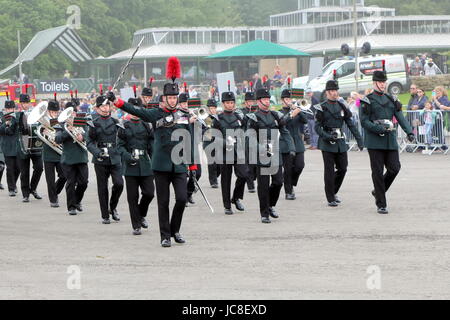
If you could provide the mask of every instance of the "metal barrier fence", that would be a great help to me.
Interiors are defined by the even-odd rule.
[[[397,137],[400,148],[400,153],[405,152],[415,152],[421,148],[423,154],[431,155],[438,151],[439,151],[446,155],[449,151],[447,144],[447,140],[450,134],[450,112],[443,112],[439,110],[423,111],[425,110],[420,110],[416,111],[408,111],[405,113],[405,117],[413,129],[413,132],[416,138],[414,142],[408,142],[406,134],[399,126],[398,123],[394,123],[397,128]],[[346,141],[349,146],[350,150],[358,150],[356,140],[354,136],[346,125],[344,125],[343,130],[346,136]],[[364,131],[361,125],[358,112],[353,114],[352,120],[364,139]]]

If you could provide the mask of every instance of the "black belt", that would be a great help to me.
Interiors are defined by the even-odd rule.
[[[114,148],[116,147],[116,143],[98,143],[98,147],[103,148]]]

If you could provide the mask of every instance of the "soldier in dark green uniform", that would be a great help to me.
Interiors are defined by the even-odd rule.
[[[217,104],[214,98],[207,101],[207,107],[209,111],[209,117],[205,119],[205,123],[207,124],[207,128],[204,128],[205,130],[203,137],[204,137],[203,146],[204,150],[214,142],[214,139],[208,130],[212,128],[213,121],[213,117],[217,116]],[[208,155],[207,159],[208,163],[208,170],[209,180],[211,188],[215,189],[219,188],[218,179],[220,177],[221,171],[220,166],[215,159],[215,150],[212,150],[210,156]]]
[[[87,135],[87,120],[83,114],[76,114],[74,111],[74,118],[67,120],[66,124],[62,123],[58,126],[54,126],[57,131],[55,141],[62,146],[63,151],[61,158],[61,162],[65,178],[67,179],[66,186],[66,195],[67,207],[69,215],[77,215],[77,212],[83,212],[82,202],[86,190],[88,186],[88,179],[89,175],[88,164],[88,154],[85,146]],[[76,142],[63,126],[67,125],[67,130],[76,133]]]
[[[272,137],[272,130],[278,130],[280,134],[279,140],[286,140],[287,147],[289,153],[295,153],[295,148],[294,143],[286,127],[286,123],[282,114],[278,112],[270,110],[270,94],[269,90],[265,88],[257,89],[256,95],[259,111],[247,115],[247,130],[252,129],[256,131],[256,136],[258,144],[257,188],[260,208],[261,219],[262,223],[271,223],[270,217],[275,218],[279,218],[278,214],[275,210],[283,184],[283,180],[281,154],[281,150],[276,150],[276,137]],[[261,153],[267,154],[271,160],[269,164],[264,163],[261,159]],[[266,167],[270,167],[270,172],[275,171],[269,175],[266,171]],[[277,158],[273,157],[277,152]],[[252,161],[250,153],[250,162]],[[250,143],[249,147],[253,146]],[[272,177],[272,182],[269,181]]]
[[[109,101],[115,102],[115,106],[130,114],[134,115],[146,122],[151,122],[154,129],[155,141],[153,147],[152,169],[154,173],[158,205],[158,212],[162,247],[171,247],[171,237],[173,237],[177,243],[185,243],[185,240],[180,233],[181,224],[187,200],[187,186],[186,182],[188,167],[188,163],[193,163],[193,159],[188,160],[184,159],[172,159],[172,150],[183,141],[183,148],[189,148],[192,141],[181,138],[177,141],[172,141],[171,137],[173,132],[181,129],[190,134],[190,128],[189,124],[197,120],[195,116],[190,119],[184,114],[177,110],[179,90],[178,85],[175,80],[180,77],[181,72],[178,59],[171,57],[168,62],[166,75],[168,79],[172,79],[172,83],[165,84],[164,89],[164,107],[157,109],[148,109],[138,108],[121,100],[116,98],[112,92],[108,93],[107,97]],[[171,220],[169,215],[170,193],[170,185],[172,184],[174,188],[176,201]],[[189,166],[190,171],[196,171],[196,165]],[[179,163],[178,160],[186,160]],[[172,160],[177,160],[176,163]]]
[[[2,180],[3,174],[6,168],[4,155],[1,147],[2,143],[2,137],[0,134],[0,190],[4,190],[4,187],[2,183],[1,184]],[[1,113],[0,115],[1,117]]]
[[[244,103],[244,107],[239,110],[246,116],[248,113],[253,113],[257,111],[256,95],[253,91],[253,84],[254,83],[250,82],[250,91],[245,93]],[[256,193],[255,186],[257,166],[254,164],[248,164],[247,184],[248,192],[251,193]],[[248,143],[248,138],[247,141]]]
[[[15,197],[17,192],[17,183],[20,173],[19,161],[17,155],[17,120],[14,113],[15,107],[15,103],[7,97],[3,113],[1,116],[0,132],[1,140],[1,148],[4,155],[6,167],[7,183],[10,197]]]
[[[295,148],[295,156],[290,155],[286,142],[282,141],[281,147],[284,175],[284,185],[286,197],[287,200],[295,200],[296,198],[294,191],[294,186],[297,186],[299,178],[305,166],[304,156],[305,148],[303,141],[303,137],[300,131],[302,125],[308,124],[306,116],[302,113],[300,108],[296,108],[292,111],[292,93],[290,89],[286,89],[282,91],[281,98],[283,105],[281,112],[283,115],[288,116],[286,126],[294,142]]]
[[[120,128],[118,132],[118,139],[119,151],[122,157],[122,162],[126,184],[128,202],[132,226],[134,235],[141,235],[141,228],[148,229],[148,223],[146,219],[149,206],[154,197],[154,178],[152,168],[152,149],[154,138],[153,130],[149,124],[144,122],[134,115],[129,121],[124,122],[124,128]],[[135,106],[140,106],[140,101],[135,98],[130,98],[128,102]],[[141,191],[142,196],[139,202],[139,188]]]
[[[17,131],[17,149],[20,166],[20,175],[21,187],[23,198],[23,202],[27,203],[30,202],[29,198],[30,194],[34,196],[34,198],[39,200],[43,198],[38,194],[36,190],[43,172],[42,149],[43,144],[33,132],[37,127],[37,125],[28,126],[27,121],[27,116],[31,110],[31,103],[30,96],[26,93],[20,95],[20,100],[22,111],[16,114],[18,122]],[[33,139],[29,149],[28,140],[24,142],[26,135]],[[30,182],[30,161],[33,165],[33,173]]]
[[[50,203],[51,208],[58,208],[59,206],[58,196],[64,188],[66,181],[63,169],[61,163],[61,155],[51,148],[51,147],[44,143],[43,146],[43,154],[44,168],[47,185],[47,187]],[[47,112],[50,119],[50,125],[54,126],[58,124],[58,120],[57,119],[60,111],[60,107],[59,102],[55,100],[52,100],[48,102]],[[66,105],[66,108],[70,107],[73,103],[69,101]],[[55,183],[55,171],[57,172],[58,178]]]
[[[352,114],[343,100],[339,98],[339,88],[337,80],[329,80],[326,85],[326,96],[327,100],[316,106],[316,122],[315,129],[319,136],[318,148],[322,151],[324,166],[324,170],[325,192],[329,207],[337,207],[341,201],[337,196],[346,174],[348,165],[348,159],[347,152],[349,148],[345,140],[345,136],[342,134],[344,122],[356,138],[360,150],[364,149],[362,137],[352,121]]]
[[[149,81],[149,86],[142,89],[141,97],[142,105],[145,108],[150,109],[154,107],[154,104],[152,104],[153,97],[152,84],[154,80],[153,76]]]
[[[87,147],[89,151],[93,156],[92,161],[93,162],[97,178],[97,188],[103,224],[110,224],[110,214],[115,222],[121,221],[117,210],[117,206],[124,187],[122,173],[121,158],[117,144],[117,132],[120,126],[119,121],[111,116],[111,106],[109,102],[104,105],[106,98],[103,94],[96,98],[96,110],[99,116],[93,120],[93,126],[89,128],[87,139]],[[109,199],[108,181],[110,176],[112,179],[112,189],[111,196]]]
[[[376,200],[377,210],[379,214],[388,214],[386,197],[386,193],[395,179],[399,172],[401,167],[399,156],[397,138],[397,132],[392,122],[394,117],[402,128],[407,133],[409,141],[414,141],[414,135],[410,126],[404,117],[402,110],[402,104],[397,100],[385,93],[387,77],[385,71],[380,71],[376,71],[373,75],[374,87],[374,91],[361,101],[360,117],[362,126],[365,131],[365,145],[368,149],[371,163],[372,177],[375,190],[372,193]],[[386,172],[383,176],[384,170],[386,166]],[[384,60],[383,62],[383,70],[384,70]]]
[[[243,114],[235,111],[235,96],[233,92],[230,91],[222,93],[222,101],[224,108],[224,112],[216,117],[213,121],[212,128],[222,131],[223,151],[224,160],[221,164],[221,180],[222,198],[225,210],[225,214],[230,215],[234,214],[230,205],[233,203],[238,211],[244,211],[245,209],[241,202],[243,200],[246,180],[247,180],[248,168],[245,162],[245,154],[240,156],[238,152],[238,144],[239,134],[237,138],[233,133],[237,130],[245,131],[246,122]],[[237,178],[235,184],[233,195],[231,198],[231,187],[233,168]]]

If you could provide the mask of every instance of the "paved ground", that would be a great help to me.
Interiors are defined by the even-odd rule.
[[[96,197],[95,176],[91,174],[84,214],[70,218],[63,209],[50,209],[46,199],[26,205],[20,202],[21,198],[8,198],[6,192],[0,192],[0,299],[337,299],[450,298],[450,225],[448,188],[450,179],[450,157],[441,155],[425,156],[418,154],[405,154],[401,156],[403,169],[388,196],[391,214],[387,216],[376,215],[372,197],[368,156],[366,152],[350,154],[349,172],[340,195],[344,202],[340,208],[332,209],[325,206],[320,152],[308,152],[306,157],[307,165],[297,194],[299,199],[293,202],[280,201],[278,208],[282,218],[269,225],[260,224],[256,195],[246,194],[245,204],[248,211],[230,217],[223,215],[219,192],[202,183],[218,213],[211,215],[197,194],[197,205],[186,212],[182,232],[189,244],[165,249],[160,248],[155,203],[151,207],[150,216],[151,228],[139,237],[132,236],[125,194],[120,204],[121,223],[102,226]],[[68,268],[72,265],[79,266],[81,273],[81,290],[67,289]],[[381,289],[368,289],[368,283],[381,284]],[[45,194],[44,184],[40,184],[40,192]],[[367,269],[380,272],[371,275]]]

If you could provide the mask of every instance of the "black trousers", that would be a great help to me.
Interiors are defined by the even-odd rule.
[[[20,159],[20,174],[21,188],[23,197],[29,197],[30,193],[36,191],[41,177],[43,172],[43,166],[42,155],[31,155],[25,159]],[[33,173],[31,179],[31,184],[30,181],[30,160],[33,165]]]
[[[387,208],[386,194],[396,177],[400,171],[401,167],[398,150],[376,150],[370,149],[368,150],[370,158],[372,174],[372,178],[375,190],[376,196],[376,204],[378,208]],[[386,172],[384,175],[384,167],[386,167]]]
[[[217,185],[218,183],[218,178],[220,177],[221,173],[221,165],[217,164],[213,163],[215,164],[209,164],[208,167],[208,176],[210,185]]]
[[[2,179],[4,171],[5,171],[6,167],[6,166],[5,162],[1,161],[0,162],[0,185],[2,180]]]
[[[247,185],[248,189],[255,189],[254,181],[255,182],[257,178],[257,169],[258,169],[257,165],[253,164],[249,164],[251,165],[247,165],[247,169],[248,173],[247,178]]]
[[[275,207],[278,201],[281,190],[283,185],[283,181],[282,166],[280,165],[276,174],[272,175],[264,175],[262,171],[265,168],[257,167],[257,191],[259,200],[260,210],[261,217],[269,217],[269,207]]]
[[[82,201],[86,190],[88,186],[88,180],[89,174],[88,165],[85,163],[79,163],[81,164],[67,165],[62,163],[62,168],[64,172],[64,175],[67,180],[66,185],[66,190],[67,206],[68,210],[75,209],[76,205],[80,204]]]
[[[187,184],[187,191],[188,197],[192,196],[195,190],[195,185],[194,180],[190,172],[189,174]],[[196,177],[197,181],[201,181],[200,180],[202,173],[201,165],[197,165]]]
[[[97,180],[97,187],[98,197],[100,205],[101,213],[103,219],[109,219],[110,211],[115,210],[117,207],[119,200],[124,188],[124,184],[122,174],[122,169],[121,165],[104,165],[94,164]],[[109,177],[111,177],[113,185],[112,187],[111,198],[109,198],[109,192],[108,187]]]
[[[129,208],[132,226],[133,229],[141,228],[141,224],[142,218],[145,218],[147,216],[148,208],[154,197],[154,176],[126,176],[125,179],[126,183],[127,197]],[[139,188],[141,191],[141,198],[139,202]]]
[[[45,178],[46,176],[47,187],[50,203],[54,203],[58,202],[58,196],[64,188],[67,180],[66,179],[62,168],[61,163],[55,162],[44,162]],[[55,182],[55,172],[57,173],[58,178]]]
[[[296,155],[292,156],[289,154],[282,154],[283,167],[284,171],[284,188],[286,194],[292,194],[294,191],[294,186],[298,185],[299,178],[305,166],[304,153],[296,153]]]
[[[335,201],[335,196],[339,191],[341,187],[345,177],[347,170],[348,165],[348,161],[347,152],[339,153],[335,153],[323,151],[322,152],[324,164],[324,174],[325,190],[327,201],[331,202]]]
[[[20,175],[20,165],[18,157],[6,157],[5,155],[6,172],[7,178],[8,190],[11,192],[16,190],[17,188],[17,181]]]
[[[248,173],[248,169],[247,165],[243,164],[221,164],[221,182],[222,198],[225,209],[231,209],[231,200],[242,200],[244,197],[245,184],[247,179]],[[233,192],[233,196],[231,199],[231,187],[233,168],[237,178],[235,183],[235,187]]]
[[[187,198],[187,187],[186,180],[187,176],[186,173],[162,172],[155,172],[155,179],[158,208],[158,212],[161,240],[170,239],[175,233],[179,233],[181,226],[184,211],[186,206]],[[173,186],[176,200],[171,219],[170,218],[169,210],[170,198],[170,183]]]

